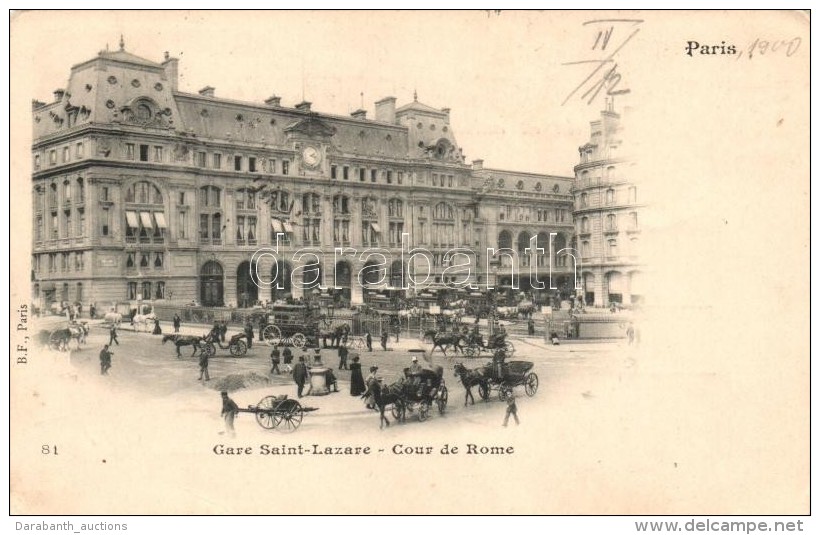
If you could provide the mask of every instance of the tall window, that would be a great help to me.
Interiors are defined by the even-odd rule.
[[[178,238],[181,239],[187,239],[188,217],[187,211],[180,211],[179,214]]]
[[[581,251],[582,257],[586,258],[590,257],[591,251],[590,246],[590,242],[588,241],[582,241],[581,244]]]
[[[85,199],[85,188],[84,181],[82,177],[77,179],[77,191],[78,195],[77,202],[79,203],[83,203]]]
[[[163,147],[161,146],[154,146],[154,162],[162,162],[163,160]]]
[[[234,170],[237,171],[241,171],[242,169],[242,157],[241,155],[238,155],[234,156]]]
[[[35,222],[35,237],[36,241],[43,241],[43,215],[37,215]]]
[[[80,159],[84,157],[84,149],[82,141],[75,144],[75,155],[77,159]]]
[[[248,160],[248,168],[249,172],[253,173],[257,172],[257,162],[256,157],[251,156]]]
[[[332,165],[331,168],[331,179],[337,179],[337,167],[336,165]]]
[[[147,145],[141,144],[139,148],[140,154],[140,161],[147,162],[149,159],[149,146]]]
[[[358,172],[359,176],[359,181],[363,182],[365,181],[366,173],[366,169],[364,168],[359,168]]]
[[[637,188],[633,186],[628,188],[629,202],[633,203],[637,202]]]
[[[223,156],[219,153],[214,153],[212,157],[212,164],[213,168],[218,169],[222,168],[221,160],[221,156]]]
[[[272,212],[289,213],[291,212],[293,202],[288,191],[279,190],[272,193],[269,201]]]
[[[289,161],[287,160],[283,160],[282,163],[282,174],[284,175],[288,175],[289,173]]]
[[[587,217],[582,217],[581,220],[580,228],[582,233],[586,233],[589,232],[590,227],[589,222],[589,218]]]
[[[77,210],[78,216],[78,227],[77,236],[82,238],[85,234],[85,228],[86,224],[85,209],[81,208]]]
[[[400,221],[391,221],[389,224],[389,237],[390,245],[395,247],[401,245],[401,237],[404,230],[404,223]]]
[[[153,242],[162,243],[164,239],[164,234],[166,227],[162,194],[158,187],[148,181],[142,181],[134,184],[126,190],[125,198],[126,206],[126,231],[125,235],[127,243],[149,243]]]
[[[617,219],[615,214],[608,214],[606,218],[606,229],[610,231],[615,230],[617,230]]]
[[[588,194],[586,193],[582,193],[580,197],[580,208],[584,208],[588,206]]]
[[[432,239],[431,237],[432,245],[445,246],[452,246],[456,244],[455,221],[455,212],[452,206],[443,202],[435,205],[433,212]]]
[[[611,205],[615,203],[615,190],[611,188],[606,191],[606,203],[607,205]]]
[[[200,242],[204,244],[221,245],[222,241],[222,225],[221,202],[221,190],[214,186],[204,186],[200,188],[200,200],[199,204],[200,220],[199,232]]]
[[[319,245],[321,238],[321,199],[319,195],[315,193],[305,193],[302,197],[303,231],[303,243],[306,245]]]
[[[403,204],[402,200],[398,199],[391,199],[388,203],[388,216],[390,217],[403,218]]]
[[[207,154],[203,151],[197,151],[194,156],[194,161],[196,166],[202,168],[206,167],[206,160]]]
[[[371,182],[375,183],[377,180],[377,170],[375,169],[371,169]]]
[[[100,213],[100,226],[101,236],[109,236],[111,232],[111,213],[110,208],[106,206],[107,207],[103,207]]]
[[[349,178],[349,168],[348,166],[344,166],[343,168],[343,172],[342,176],[343,180],[348,180]]]
[[[362,242],[364,246],[371,247],[378,246],[378,240],[381,229],[378,224],[378,217],[376,199],[372,197],[366,197],[362,199],[362,208],[361,212],[362,222]]]
[[[350,201],[349,197],[342,195],[337,195],[333,197],[333,236],[334,244],[339,245],[346,245],[350,243]]]
[[[637,229],[638,227],[638,216],[637,212],[630,212],[629,216],[630,220],[630,228],[633,229]]]
[[[256,210],[256,195],[254,191],[247,189],[240,189],[235,193],[236,201],[236,210]]]

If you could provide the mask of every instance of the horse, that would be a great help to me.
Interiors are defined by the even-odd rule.
[[[350,327],[347,323],[335,326],[331,333],[331,347],[337,347],[346,341],[350,333]]]
[[[446,350],[447,346],[452,345],[457,352],[463,353],[463,350],[459,342],[464,338],[461,334],[453,333],[440,333],[434,330],[429,330],[424,333],[423,340],[431,339],[433,343],[433,347],[431,351],[431,355],[438,346],[446,357]]]
[[[162,341],[163,345],[170,340],[175,344],[177,357],[181,359],[180,347],[189,345],[193,347],[192,357],[196,355],[197,350],[204,351],[200,345],[204,341],[202,336],[171,334],[163,335]]]
[[[132,324],[136,330],[143,331],[148,331],[153,329],[155,321],[158,317],[153,313],[143,315],[137,314],[132,317]]]
[[[373,380],[369,382],[366,393],[362,397],[370,397],[375,403],[380,416],[380,430],[386,425],[389,427],[390,423],[385,414],[385,410],[388,405],[393,405],[398,408],[398,412],[401,416],[399,420],[403,419],[404,411],[403,399],[401,395],[402,390],[401,381],[392,384],[388,386],[384,386],[380,380]]]
[[[481,369],[467,369],[462,363],[456,363],[454,366],[454,375],[460,379],[465,389],[465,407],[469,398],[471,404],[474,404],[474,398],[470,389],[474,386],[484,387],[486,391],[488,380]]]
[[[115,312],[109,312],[105,314],[104,319],[106,323],[118,325],[119,326],[122,320],[122,314]]]

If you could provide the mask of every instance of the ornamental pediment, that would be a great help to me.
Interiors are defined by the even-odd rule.
[[[301,137],[314,138],[331,138],[336,132],[336,128],[328,124],[317,117],[313,116],[306,117],[285,128],[285,132],[288,136],[292,137],[296,136]]]

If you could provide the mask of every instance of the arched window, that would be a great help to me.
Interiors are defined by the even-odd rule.
[[[125,202],[129,203],[146,204],[152,204],[159,205],[163,204],[163,200],[162,193],[156,185],[146,181],[141,181],[135,183],[126,190],[125,198]]]
[[[333,205],[334,215],[350,215],[349,197],[342,195],[337,195],[333,197]]]
[[[608,166],[605,171],[605,177],[609,179],[610,178],[614,178],[615,176],[615,166]]]
[[[606,203],[607,205],[611,205],[615,203],[615,190],[611,188],[606,191]]]
[[[292,204],[290,193],[286,191],[278,190],[270,194],[269,201],[272,211],[283,213],[287,213],[291,212]]]
[[[435,205],[433,211],[432,238],[432,244],[440,246],[454,246],[456,243],[455,220],[455,213],[453,207],[447,203],[442,202]]]
[[[350,198],[344,195],[335,195],[333,198],[333,237],[335,245],[350,245]]]
[[[585,240],[581,242],[581,253],[583,258],[587,258],[591,256],[590,242]]]
[[[580,208],[584,208],[588,206],[588,194],[586,193],[582,193],[580,197]]]
[[[454,220],[454,211],[452,206],[446,203],[442,202],[436,205],[434,209],[434,219],[445,220]]]
[[[589,232],[589,218],[585,216],[581,218],[581,224],[580,226],[581,232],[585,233]]]

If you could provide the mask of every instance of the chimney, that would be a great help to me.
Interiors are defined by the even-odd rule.
[[[295,105],[295,109],[296,109],[300,111],[310,111],[311,109],[311,102],[305,101],[303,101],[298,104]]]
[[[169,52],[165,51],[164,60],[162,64],[164,68],[166,77],[170,81],[171,91],[177,91],[178,85],[178,58],[170,58]]]
[[[202,96],[213,98],[215,95],[215,88],[211,86],[207,86],[201,89],[200,89],[198,93]]]
[[[32,111],[36,110],[45,106],[45,103],[35,99],[32,99]]]
[[[375,120],[378,121],[394,124],[396,121],[396,97],[385,97],[375,103]]]
[[[272,107],[280,107],[281,97],[275,96],[277,95],[272,95],[272,96],[265,100],[264,103],[269,106]]]
[[[475,170],[479,170],[483,169],[483,160],[479,159],[478,159],[472,161],[472,169]]]
[[[65,89],[58,88],[53,91],[55,101],[57,101],[57,102],[61,101],[65,93]]]
[[[356,119],[365,120],[367,111],[363,109],[359,109],[351,113],[351,116]]]

